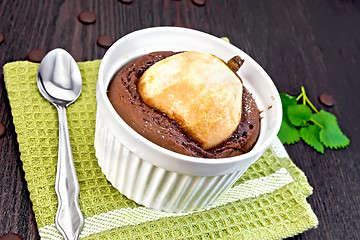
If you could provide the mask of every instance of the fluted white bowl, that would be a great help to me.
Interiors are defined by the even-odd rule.
[[[253,59],[238,48],[218,38],[202,32],[185,28],[169,27],[154,27],[133,32],[116,41],[106,52],[100,66],[96,91],[97,103],[97,110],[95,136],[95,147],[99,165],[108,180],[124,195],[138,203],[147,207],[170,212],[185,212],[204,208],[211,204],[225,191],[235,183],[251,164],[261,156],[276,136],[281,125],[282,113],[281,101],[276,87],[266,72]],[[163,148],[151,142],[140,135],[123,121],[111,104],[107,96],[108,85],[116,73],[130,61],[148,53],[156,51],[186,51],[195,50],[211,53],[226,61],[237,54],[246,61],[238,72],[243,81],[245,86],[253,95],[259,109],[262,110],[260,134],[256,144],[250,152],[236,157],[217,159],[211,159],[192,157],[179,154]]]

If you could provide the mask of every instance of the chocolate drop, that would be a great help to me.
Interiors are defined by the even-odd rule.
[[[28,59],[33,62],[41,62],[41,60],[45,57],[46,53],[46,52],[40,49],[34,49],[30,51],[27,56]]]
[[[96,16],[93,12],[87,11],[82,11],[84,12],[80,12],[78,16],[79,21],[85,24],[91,24],[96,22]]]

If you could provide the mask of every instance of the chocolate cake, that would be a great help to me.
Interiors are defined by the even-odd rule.
[[[259,111],[253,98],[244,86],[242,89],[242,112],[240,122],[230,136],[225,140],[209,149],[205,148],[197,141],[176,121],[163,112],[151,107],[143,101],[138,88],[139,82],[145,71],[151,67],[152,65],[178,53],[167,51],[155,52],[145,55],[134,61],[128,64],[119,71],[111,82],[108,89],[108,97],[114,108],[123,120],[137,132],[144,137],[154,143],[169,150],[182,154],[196,157],[213,158],[222,158],[235,156],[243,154],[251,150],[256,142],[259,134],[260,122]]]

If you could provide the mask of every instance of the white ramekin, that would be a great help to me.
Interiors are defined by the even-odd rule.
[[[259,158],[276,136],[281,124],[282,114],[281,102],[277,89],[268,75],[252,58],[236,47],[218,38],[205,33],[190,29],[173,27],[156,27],[133,32],[116,41],[105,54],[100,66],[96,91],[97,103],[97,110],[95,136],[95,147],[99,165],[109,181],[124,195],[138,203],[147,207],[170,212],[185,212],[204,208],[215,201],[221,194],[235,183],[251,164]],[[262,112],[260,135],[256,144],[252,150],[246,154],[235,157],[219,159],[210,159],[191,157],[176,153],[163,148],[149,141],[137,133],[123,121],[113,108],[107,96],[108,85],[114,76],[126,63],[152,51],[179,51],[196,50],[211,53],[226,61],[235,55],[239,55],[245,62],[238,72],[248,90],[252,93],[259,108]]]

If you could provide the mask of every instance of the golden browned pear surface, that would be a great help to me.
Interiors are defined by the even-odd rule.
[[[234,131],[237,127],[241,119],[243,87],[239,77],[220,59],[213,55],[206,53],[195,51],[190,51],[177,54],[160,61],[156,63],[146,70],[139,82],[138,88],[140,96],[146,104],[167,114],[170,118],[175,120],[179,123],[186,133],[192,137],[201,145],[203,149],[209,149],[217,145],[227,139]]]

